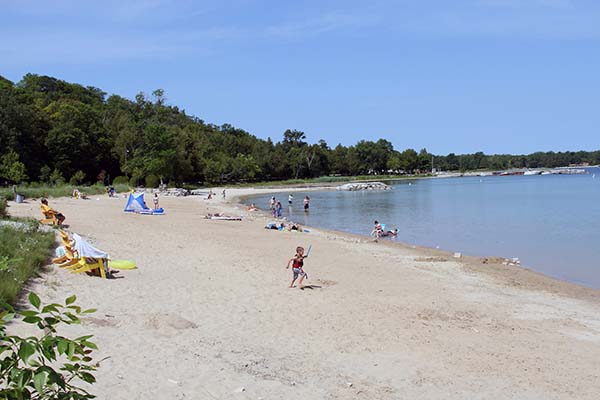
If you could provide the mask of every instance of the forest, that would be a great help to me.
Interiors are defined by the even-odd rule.
[[[581,163],[600,164],[600,151],[554,152],[540,152],[524,155],[487,155],[483,153],[465,154],[432,155],[425,149],[395,149],[391,142],[383,138],[376,141],[362,140],[351,146],[337,145],[333,148],[324,140],[309,141],[303,131],[287,129],[279,139],[261,139],[242,129],[226,124],[219,126],[204,121],[175,106],[166,103],[164,90],[157,89],[150,96],[140,93],[133,99],[110,95],[97,88],[63,81],[54,77],[26,74],[17,84],[0,76],[0,183],[41,182],[50,184],[115,183],[142,184],[155,187],[161,182],[168,184],[211,184],[302,179],[333,175],[342,176],[429,173],[433,165],[438,171],[495,170],[514,168],[555,167]]]

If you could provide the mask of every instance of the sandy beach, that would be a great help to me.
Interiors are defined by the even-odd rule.
[[[257,193],[256,189],[228,189],[227,203],[218,197],[209,201],[200,196],[160,198],[166,216],[123,214],[125,200],[94,196],[91,200],[51,199],[49,204],[67,215],[68,231],[79,233],[116,259],[135,260],[139,269],[119,272],[120,279],[105,280],[49,267],[29,286],[47,302],[58,302],[75,293],[81,306],[99,309],[81,325],[65,331],[74,335],[93,334],[100,349],[95,355],[98,360],[106,357],[96,375],[98,382],[89,389],[101,399],[599,399],[600,387],[600,292],[552,279],[520,268],[484,263],[473,257],[455,259],[443,252],[388,243],[372,243],[361,237],[316,229],[308,233],[282,232],[263,229],[268,217],[248,212],[234,202],[237,197]],[[305,265],[313,289],[288,288],[292,272],[284,267],[298,245],[314,247]],[[31,200],[23,204],[9,203],[11,215],[40,217],[39,203]],[[203,216],[216,212],[245,216],[242,222],[207,220]]]

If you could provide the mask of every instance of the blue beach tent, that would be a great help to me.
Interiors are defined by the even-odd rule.
[[[140,212],[146,209],[144,199],[144,193],[130,193],[126,206],[124,210],[126,212]]]
[[[147,215],[164,215],[164,208],[155,209],[151,209],[146,207],[144,199],[144,192],[138,193],[130,193],[124,212],[132,212]]]

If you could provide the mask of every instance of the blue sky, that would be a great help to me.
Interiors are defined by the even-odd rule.
[[[323,138],[332,146],[340,142],[349,145],[361,139],[387,138],[397,149],[425,147],[436,154],[475,152],[498,153],[525,153],[541,150],[600,150],[600,2],[595,0],[477,0],[271,1],[249,0],[218,1],[108,0],[104,1],[68,0],[0,0],[0,74],[16,82],[27,72],[50,75],[132,98],[137,92],[164,88],[168,101],[211,123],[231,123],[260,137],[280,140],[285,128],[304,130],[311,142]]]

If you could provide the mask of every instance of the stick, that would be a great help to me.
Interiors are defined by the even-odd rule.
[[[311,246],[310,244],[305,257],[308,257],[312,248],[312,244]]]

